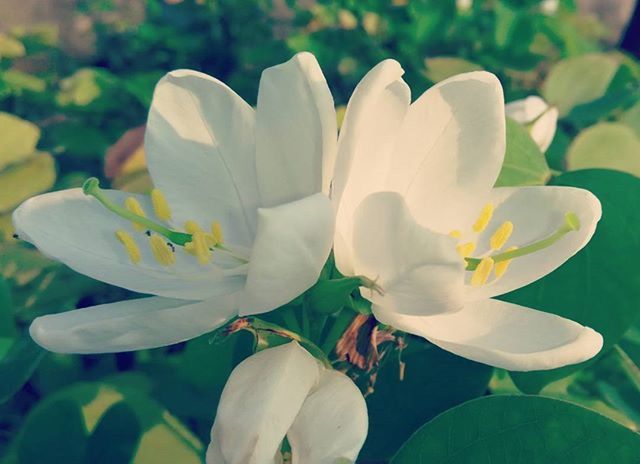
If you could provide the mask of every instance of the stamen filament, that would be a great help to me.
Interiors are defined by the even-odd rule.
[[[491,256],[496,263],[513,259],[531,254],[549,247],[558,241],[568,233],[580,229],[580,222],[577,216],[570,212],[565,214],[565,223],[555,232],[546,238],[528,245]],[[483,259],[478,258],[469,258],[464,258],[467,262],[466,270],[476,270]]]
[[[84,194],[94,197],[104,206],[119,216],[141,226],[145,229],[151,230],[165,237],[177,245],[184,246],[187,242],[191,241],[191,235],[169,229],[147,218],[134,213],[131,211],[112,202],[99,186],[99,180],[96,178],[88,178],[82,186]]]

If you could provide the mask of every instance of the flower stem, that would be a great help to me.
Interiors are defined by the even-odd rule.
[[[325,339],[321,345],[322,351],[328,355],[334,350],[337,343],[356,315],[357,314],[345,306],[335,317],[335,319]]]

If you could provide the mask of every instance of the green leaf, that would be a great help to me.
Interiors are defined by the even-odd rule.
[[[374,392],[366,398],[370,422],[367,440],[360,455],[360,459],[389,459],[405,440],[424,423],[447,409],[463,402],[481,395],[485,392],[491,376],[492,368],[458,357],[412,336],[403,359],[406,364],[404,371],[404,380],[399,379],[400,367],[397,359],[390,360],[382,366],[377,379]]]
[[[16,327],[14,322],[13,307],[11,289],[9,285],[4,278],[0,274],[0,337],[9,338],[13,338],[17,333]],[[2,359],[3,355],[1,348],[0,351],[0,359]]]
[[[620,65],[618,57],[604,54],[588,54],[561,61],[552,67],[542,87],[542,93],[545,99],[551,104],[557,106],[561,117],[566,116],[575,106],[595,100],[603,96],[607,90]]]
[[[22,42],[15,38],[9,36],[5,34],[0,33],[0,59],[5,58],[18,58],[24,56],[26,52],[25,48]]]
[[[9,211],[28,198],[34,195],[50,189],[54,184],[56,176],[56,171],[54,159],[49,153],[43,152],[39,152],[21,164],[14,165],[0,172],[0,185],[2,185],[0,192],[0,213]]]
[[[0,362],[0,390],[0,404],[4,403],[14,395],[29,379],[44,356],[46,352],[31,340],[30,336],[27,334],[17,340],[6,355]]]
[[[127,463],[133,460],[142,430],[135,413],[126,403],[120,402],[109,408],[99,421],[87,444],[85,462],[95,464]]]
[[[43,92],[46,88],[46,82],[42,79],[27,73],[12,69],[9,69],[0,75],[1,79],[10,87],[13,92],[27,91],[36,92]]]
[[[40,137],[40,129],[32,123],[7,113],[0,112],[0,142],[0,171],[8,165],[22,161],[32,155],[35,150],[38,141]]]
[[[457,74],[480,70],[484,69],[480,65],[458,57],[452,57],[442,56],[440,57],[434,57],[425,59],[425,63],[426,69],[424,73],[427,78],[433,82],[439,82]]]
[[[632,128],[624,124],[603,122],[582,131],[574,140],[569,148],[566,159],[568,169],[573,170],[589,168],[604,168],[617,170],[640,176],[640,139]]]
[[[358,277],[343,277],[345,278],[319,280],[308,292],[306,296],[309,306],[314,310],[324,314],[332,313],[337,311],[348,303],[351,293],[362,285],[362,280]]]
[[[577,464],[601,464],[607,462],[619,464],[635,464],[640,453],[640,435],[595,412],[568,402],[541,397],[527,396],[492,396],[471,401],[446,412],[424,426],[407,442],[392,460],[390,464],[485,464],[546,464],[550,463]]]
[[[62,106],[70,106],[85,107],[92,104],[102,97],[106,98],[116,83],[115,77],[110,73],[104,70],[89,68],[85,68],[77,71],[71,76],[64,79],[60,82],[60,90],[56,96],[56,102]]]
[[[583,170],[566,173],[552,180],[551,184],[583,188],[589,190],[599,198],[603,212],[595,234],[587,246],[554,272],[527,286],[506,295],[500,299],[563,316],[593,328],[604,336],[603,353],[616,344],[638,316],[640,308],[637,303],[640,299],[640,271],[632,257],[640,255],[640,210],[637,206],[640,198],[640,179],[625,173],[605,170]],[[583,364],[553,370],[511,374],[516,384],[521,390],[529,393],[538,391],[550,382],[564,377],[582,368]]]
[[[620,121],[633,129],[638,137],[640,137],[640,102],[637,102],[636,104],[622,114]]]
[[[505,157],[500,174],[496,182],[496,186],[541,185],[545,184],[551,175],[544,156],[537,145],[533,140],[526,129],[508,117],[506,124],[507,143]]]

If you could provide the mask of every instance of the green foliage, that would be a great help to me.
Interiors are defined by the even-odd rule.
[[[633,464],[640,452],[640,436],[617,423],[587,409],[565,402],[542,397],[520,396],[495,396],[471,401],[446,412],[424,426],[407,442],[392,460],[392,464],[428,464],[450,463],[539,464],[555,462],[589,464],[598,464],[609,461],[624,464]]]

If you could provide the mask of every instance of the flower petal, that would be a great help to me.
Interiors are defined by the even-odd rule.
[[[265,70],[261,76],[256,115],[256,159],[262,206],[269,207],[297,200],[321,191],[327,192],[334,161],[337,136],[336,120],[333,99],[319,65],[312,54],[305,52],[296,55],[289,61]]]
[[[499,81],[494,75],[486,72],[472,72],[455,76],[432,87],[412,104],[403,123],[394,154],[395,163],[390,171],[389,188],[404,195],[412,213],[421,224],[437,232],[447,233],[455,229],[465,230],[475,219],[497,178],[504,158],[506,137],[503,92]]]
[[[410,90],[401,77],[404,72],[399,63],[393,60],[385,60],[373,68],[358,85],[349,101],[340,134],[334,179],[332,189],[332,199],[337,207],[337,233],[335,249],[337,267],[345,274],[352,273],[350,258],[350,248],[352,241],[353,213],[364,197],[373,192],[386,190],[385,183],[391,160],[391,152],[400,126],[410,102]]]
[[[255,168],[254,113],[252,108],[222,82],[199,72],[187,70],[177,70],[166,75],[156,86],[148,120],[145,138],[145,150],[150,172],[156,187],[164,193],[172,210],[174,222],[182,227],[188,219],[199,221],[202,227],[208,228],[214,219],[220,222],[227,236],[237,245],[250,246],[255,230],[255,212],[259,202]]]
[[[35,341],[47,350],[60,353],[75,353],[80,354],[121,352],[159,347],[184,341],[211,331],[222,325],[236,315],[236,302],[232,294],[215,299],[199,302],[193,302],[155,297],[116,302],[35,318],[30,327],[30,334]]]
[[[215,421],[211,433],[211,447],[220,447],[207,452],[207,463],[211,464],[221,462],[212,458],[222,456],[225,464],[268,463],[275,463],[281,443],[310,391],[318,382],[320,367],[316,359],[294,341],[287,344],[261,351],[243,361],[233,370],[222,392]]]
[[[233,293],[242,288],[246,277],[238,274],[242,269],[225,270],[213,264],[202,266],[191,256],[178,249],[175,254],[176,264],[169,266],[162,266],[156,262],[151,252],[147,237],[144,233],[136,231],[129,222],[109,211],[94,198],[84,195],[81,189],[71,189],[41,195],[27,200],[13,214],[14,225],[20,237],[38,247],[41,252],[67,265],[76,271],[107,283],[138,292],[191,300],[199,300],[218,295]],[[123,246],[116,237],[115,230],[129,231],[140,251],[141,259],[137,265],[131,262]],[[114,202],[123,205],[127,194],[115,191],[104,191]],[[152,210],[148,197],[136,196],[146,213],[150,215]]]
[[[366,403],[360,391],[349,377],[335,370],[323,369],[318,387],[305,401],[287,435],[291,447],[293,464],[333,464],[345,458],[349,462],[355,462],[359,452],[365,441],[368,429],[368,420]]]
[[[375,304],[402,314],[432,314],[460,309],[463,304],[463,259],[456,253],[454,238],[430,231],[416,223],[401,196],[393,192],[380,192],[368,196],[361,204],[356,213],[354,231],[354,260],[356,273],[377,281],[383,287],[384,295],[363,289],[363,295]]]
[[[304,292],[316,282],[330,252],[334,228],[334,214],[330,201],[324,194],[319,193],[303,199],[273,208],[260,209],[258,213],[258,226],[256,239],[251,254],[245,290],[241,296],[240,315],[257,314],[272,310],[290,301]]]
[[[603,341],[602,336],[594,330],[562,317],[498,300],[489,299],[466,304],[464,309],[458,312],[424,317],[402,316],[373,307],[376,319],[399,329],[425,338],[441,348],[466,358],[493,366],[514,371],[548,370],[582,362],[592,358],[600,351]]]
[[[525,256],[513,259],[510,263],[507,271],[500,279],[490,279],[488,284],[478,287],[467,286],[466,300],[475,301],[503,294],[524,286],[539,279],[554,270],[585,246],[594,234],[597,223],[601,216],[601,206],[599,200],[589,191],[572,187],[543,186],[539,187],[507,187],[493,189],[491,200],[496,207],[491,223],[478,238],[478,246],[474,255],[481,256],[489,251],[488,247],[490,238],[504,221],[512,221],[514,230],[503,248],[514,246],[521,247],[548,237],[564,224],[566,213],[574,213],[580,221],[580,229],[569,233],[549,247]],[[471,272],[467,272],[467,282],[470,278]]]
[[[554,137],[556,130],[558,116],[558,112],[557,108],[550,108],[544,100],[537,96],[531,96],[524,99],[508,103],[505,108],[506,115],[523,125],[533,124],[530,130],[530,134],[542,152],[546,151],[550,145]]]

